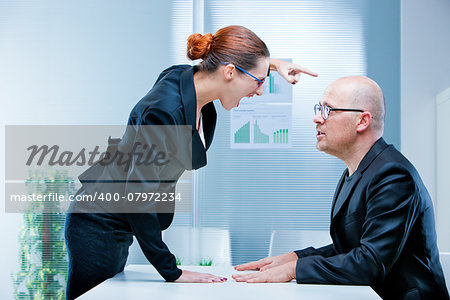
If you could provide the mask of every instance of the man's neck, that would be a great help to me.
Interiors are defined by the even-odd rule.
[[[349,175],[350,176],[357,170],[359,165],[368,152],[378,139],[376,139],[370,138],[372,139],[367,139],[361,140],[353,146],[351,150],[349,151],[341,158],[347,166]]]

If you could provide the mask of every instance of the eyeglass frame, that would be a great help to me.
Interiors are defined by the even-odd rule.
[[[242,68],[234,64],[233,64],[237,69],[241,71],[250,76],[257,81],[258,81],[258,88],[264,84],[265,80],[265,78],[262,80],[258,78]],[[222,62],[221,63],[221,64],[226,65],[230,64],[232,63]],[[270,67],[269,67],[267,75],[268,77],[270,74]]]
[[[333,108],[326,105],[316,104],[314,106],[314,111],[316,116],[317,114],[317,110],[319,110],[323,119],[326,120],[329,118],[330,114],[331,111],[335,111],[354,112],[363,112],[365,111],[360,109],[344,108]],[[324,111],[323,109],[324,107],[328,109],[329,112],[328,113],[327,117],[324,116]]]

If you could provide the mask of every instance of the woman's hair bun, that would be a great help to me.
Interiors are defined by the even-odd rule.
[[[194,33],[189,36],[187,40],[187,57],[192,60],[201,59],[205,59],[211,50],[211,46],[213,38],[213,34],[209,33],[203,35],[198,33]]]

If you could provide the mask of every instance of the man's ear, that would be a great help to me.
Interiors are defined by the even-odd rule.
[[[223,69],[223,73],[225,80],[229,80],[233,79],[236,75],[236,67],[232,64],[226,64]]]
[[[366,130],[368,128],[372,121],[372,116],[370,112],[366,111],[365,111],[361,113],[357,127],[357,132],[361,133],[362,132]]]

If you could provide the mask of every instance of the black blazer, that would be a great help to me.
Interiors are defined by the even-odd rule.
[[[347,173],[346,169],[338,184],[332,207],[330,233],[334,244],[316,249],[310,247],[296,252],[299,258],[296,269],[296,279],[298,283],[307,283],[369,285],[384,299],[449,299],[439,259],[439,253],[437,248],[433,207],[431,199],[418,173],[411,163],[391,145],[387,145],[381,137],[364,157],[353,176],[347,195],[342,196],[343,202],[337,202],[338,193]]]
[[[127,168],[116,163],[105,163],[105,159],[98,162],[78,177],[86,192],[91,195],[103,193],[116,193],[126,196],[135,193],[167,193],[174,192],[176,183],[179,178],[186,169],[197,169],[206,165],[206,151],[212,143],[216,121],[216,112],[212,102],[202,107],[202,116],[205,145],[203,145],[196,127],[196,96],[193,77],[198,68],[187,65],[180,65],[170,67],[161,73],[152,89],[136,105],[131,112],[126,131],[121,139],[111,141],[107,151],[112,157],[119,152],[128,154],[132,145],[157,145],[157,150],[168,154],[170,163],[161,166],[137,164],[137,156],[133,156],[133,161]],[[175,202],[157,203],[153,202],[141,203],[135,208],[136,202],[129,202],[125,200],[118,203],[112,201],[105,204],[98,201],[95,211],[101,206],[107,214],[102,214],[108,218],[119,218],[124,228],[115,228],[116,231],[131,233],[135,235],[146,257],[164,278],[168,281],[176,280],[181,274],[181,270],[177,268],[175,258],[161,239],[161,231],[167,228],[172,223]],[[183,127],[189,126],[189,132],[172,128]],[[166,125],[181,125],[179,126],[164,126]]]

